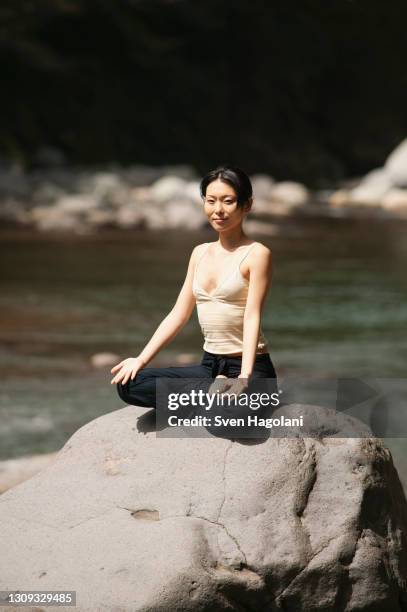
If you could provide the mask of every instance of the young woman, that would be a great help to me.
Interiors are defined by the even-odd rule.
[[[272,258],[270,250],[262,244],[251,240],[244,232],[242,224],[253,203],[252,186],[249,177],[239,168],[222,166],[208,173],[201,181],[200,188],[205,213],[212,227],[218,234],[218,240],[196,246],[191,255],[185,280],[174,307],[161,323],[148,343],[138,356],[125,359],[110,369],[114,376],[110,384],[116,383],[119,396],[127,404],[151,407],[156,407],[156,377],[193,378],[223,378],[220,391],[240,394],[253,378],[277,378],[268,350],[268,343],[261,330],[261,312],[271,281]],[[161,368],[145,367],[160,350],[172,340],[189,320],[196,304],[204,341],[202,362],[196,365]]]

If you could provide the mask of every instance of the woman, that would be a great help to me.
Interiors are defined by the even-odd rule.
[[[220,391],[240,394],[253,378],[277,378],[269,355],[267,342],[261,330],[261,312],[271,282],[272,252],[261,243],[250,240],[243,231],[242,224],[253,203],[252,186],[247,175],[238,168],[222,166],[208,173],[201,181],[200,188],[205,213],[211,225],[219,236],[217,241],[196,246],[191,255],[185,280],[174,307],[161,323],[147,345],[137,357],[124,359],[110,370],[115,374],[110,384],[116,383],[119,395],[125,403],[156,408],[156,377],[191,378],[224,378]],[[198,365],[162,368],[149,368],[145,367],[160,350],[172,340],[189,320],[196,304],[204,341],[202,362]]]

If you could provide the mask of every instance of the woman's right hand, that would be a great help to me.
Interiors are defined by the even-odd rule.
[[[119,370],[111,381],[111,384],[115,384],[120,382],[123,386],[130,378],[133,380],[139,370],[143,368],[145,364],[141,358],[138,357],[134,358],[128,358],[122,361],[111,369],[111,374]]]

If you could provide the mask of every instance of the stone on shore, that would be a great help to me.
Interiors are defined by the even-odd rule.
[[[175,198],[184,196],[185,182],[183,179],[175,176],[166,176],[159,179],[151,186],[150,190],[152,198],[158,203],[164,203]]]
[[[176,610],[193,612],[302,610],[400,612],[407,610],[406,501],[390,453],[377,438],[343,437],[267,438],[263,440],[229,440],[215,437],[195,438],[157,438],[152,411],[129,406],[102,416],[80,428],[63,447],[53,462],[36,476],[0,496],[0,520],[2,527],[2,554],[0,558],[0,590],[22,589],[27,590],[75,589],[77,611],[166,612]],[[295,404],[287,406],[294,414],[305,413],[318,428],[322,408]]]
[[[407,139],[405,139],[394,149],[385,162],[385,170],[391,181],[393,186],[396,187],[407,188]]]
[[[375,169],[359,180],[357,185],[350,189],[343,188],[335,191],[328,197],[329,207],[349,210],[353,208],[357,211],[364,207],[369,210],[369,214],[376,214],[403,219],[407,217],[407,138],[389,155],[383,167]]]
[[[271,197],[274,202],[295,206],[300,206],[307,203],[309,199],[309,193],[307,188],[300,183],[289,181],[274,183],[271,193]]]
[[[109,366],[113,366],[121,361],[119,354],[108,352],[95,353],[95,354],[91,356],[90,361],[93,367],[98,368],[105,368]]]
[[[360,183],[359,185],[350,191],[350,200],[352,204],[371,205],[379,205],[382,199],[391,187],[391,180],[383,168],[382,168],[371,171],[367,174]]]
[[[271,176],[264,174],[256,174],[250,177],[252,185],[253,190],[253,194],[255,201],[259,200],[268,200],[271,198],[272,192],[275,182]]]

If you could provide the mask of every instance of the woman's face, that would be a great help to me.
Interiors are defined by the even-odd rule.
[[[211,225],[216,231],[221,232],[225,231],[240,225],[250,209],[250,206],[238,207],[237,202],[237,195],[233,187],[219,179],[208,184],[206,191],[206,195],[204,199],[204,210]]]

